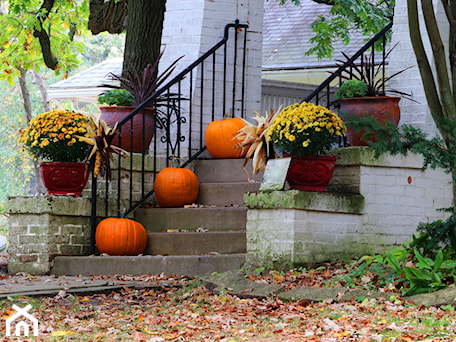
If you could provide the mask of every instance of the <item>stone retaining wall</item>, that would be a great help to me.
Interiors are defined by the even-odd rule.
[[[313,192],[285,191],[262,192],[246,194],[245,203],[249,208],[247,220],[247,240],[248,262],[253,265],[272,266],[279,268],[288,268],[294,266],[331,260],[342,257],[350,257],[383,252],[410,240],[420,222],[430,222],[447,216],[436,209],[450,207],[452,200],[451,176],[440,170],[421,170],[423,162],[419,155],[398,156],[384,155],[375,160],[372,152],[366,148],[356,147],[334,150],[338,155],[335,172],[326,193]]]
[[[24,196],[10,197],[6,203],[6,208],[9,218],[9,237],[10,243],[8,249],[9,258],[8,271],[12,274],[23,272],[34,274],[44,274],[49,273],[55,256],[61,255],[72,256],[90,254],[90,241],[91,227],[90,223],[91,209],[91,180],[83,192],[83,197],[79,198],[64,196]],[[134,154],[130,157],[122,158],[121,163],[120,182],[118,182],[118,160],[116,155],[112,169],[112,180],[107,183],[103,180],[98,181],[97,202],[97,214],[103,216],[118,216],[116,196],[120,184],[121,194],[120,209],[129,207],[130,196],[129,187],[132,179],[132,201],[137,201],[141,198],[142,168],[142,155]],[[145,194],[153,188],[154,171],[154,164],[151,156],[145,156],[144,164],[145,174]],[[158,171],[167,166],[165,158],[156,158],[155,167]],[[105,209],[106,183],[109,191],[109,207],[107,214]],[[148,202],[155,201],[152,197]],[[132,171],[129,171],[131,165]]]
[[[13,197],[8,199],[7,204],[9,219],[9,235],[11,243],[8,248],[9,259],[8,268],[9,273],[25,272],[33,274],[47,274],[50,270],[53,258],[58,255],[88,255],[90,251],[90,199],[61,196],[50,196],[48,197]]]

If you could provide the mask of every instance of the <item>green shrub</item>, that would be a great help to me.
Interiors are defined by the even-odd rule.
[[[102,104],[106,103],[108,105],[129,106],[133,105],[135,99],[133,95],[131,93],[124,89],[114,89],[109,91],[108,91],[98,97],[98,101],[101,105]]]
[[[336,99],[348,98],[357,97],[361,97],[366,96],[367,91],[368,89],[368,85],[366,82],[354,79],[350,80],[348,80],[342,83],[340,87],[336,92],[334,96],[335,96]]]

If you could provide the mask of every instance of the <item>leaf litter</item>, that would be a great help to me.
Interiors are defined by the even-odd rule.
[[[209,292],[198,279],[160,275],[133,276],[119,275],[114,277],[107,276],[97,277],[103,279],[130,280],[147,283],[168,284],[157,288],[133,288],[124,287],[120,291],[77,296],[62,291],[57,296],[27,297],[18,297],[0,300],[0,315],[5,319],[15,313],[12,304],[23,306],[32,304],[31,313],[40,321],[40,335],[35,339],[21,339],[27,341],[144,341],[149,342],[172,341],[218,341],[223,342],[246,341],[281,341],[326,341],[330,342],[347,341],[369,342],[384,341],[456,341],[456,318],[453,307],[427,307],[414,304],[401,297],[399,292],[394,289],[383,289],[392,293],[388,300],[360,298],[338,303],[330,301],[311,302],[302,300],[286,302],[277,297],[272,296],[266,299],[248,298],[243,299],[226,293],[216,295]],[[304,284],[308,286],[325,286],[325,280],[335,276],[336,271],[343,273],[339,264],[331,273],[326,266],[306,276],[295,271],[284,273],[273,272],[263,275],[245,275],[252,280],[279,283],[289,288]],[[1,324],[0,336],[5,336],[5,324]],[[368,280],[359,278],[359,285],[363,287]]]

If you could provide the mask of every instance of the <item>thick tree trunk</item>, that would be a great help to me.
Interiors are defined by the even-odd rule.
[[[105,2],[104,0],[90,0],[90,12],[88,26],[89,30],[95,35],[100,33],[106,31],[112,34],[118,34],[123,32],[125,28],[125,24],[127,13],[127,4],[126,0],[110,0]]]
[[[133,1],[128,1],[127,9],[128,15],[123,67],[123,74],[128,70],[134,72],[142,73],[147,64],[154,64],[160,53],[161,41],[166,0],[137,0]]]

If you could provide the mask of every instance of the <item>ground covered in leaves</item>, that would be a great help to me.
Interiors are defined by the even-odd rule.
[[[184,277],[176,278],[157,276],[157,280],[166,280],[170,286],[159,288],[130,289],[126,288],[119,292],[79,296],[74,296],[62,293],[54,297],[19,297],[0,300],[0,317],[3,317],[0,336],[6,336],[4,320],[14,313],[13,304],[23,307],[27,304],[32,304],[31,312],[40,322],[40,335],[34,341],[206,341],[352,341],[370,342],[377,341],[456,341],[456,318],[453,307],[447,306],[441,308],[418,306],[407,301],[392,287],[383,289],[391,292],[390,300],[368,299],[338,303],[327,301],[312,303],[303,301],[285,302],[273,297],[263,300],[253,298],[243,299],[227,294],[212,295],[199,280]],[[296,270],[285,273],[271,272],[260,272],[248,276],[251,280],[281,283],[292,289],[295,285],[318,286],[327,286],[337,271],[343,277],[353,273],[338,265],[334,267],[332,277],[327,267],[301,272]],[[359,287],[365,287],[368,279],[354,279],[352,283],[359,282]],[[135,280],[147,279],[150,283],[151,276],[135,277]]]

